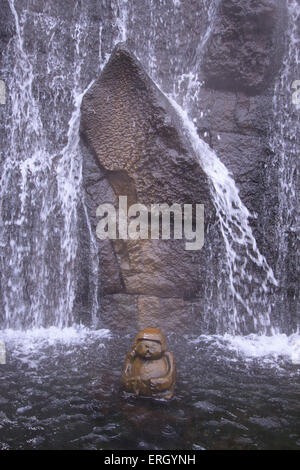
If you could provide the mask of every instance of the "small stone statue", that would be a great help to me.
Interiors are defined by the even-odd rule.
[[[172,353],[167,352],[166,339],[159,329],[151,328],[146,328],[138,333],[135,339],[133,349],[127,354],[122,377],[122,382],[127,392],[132,392],[136,395],[149,396],[156,398],[163,398],[168,399],[173,398],[175,382],[175,361]]]

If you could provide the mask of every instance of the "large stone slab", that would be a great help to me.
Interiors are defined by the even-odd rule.
[[[257,94],[269,88],[281,65],[283,49],[282,36],[284,32],[284,19],[286,15],[285,2],[279,2],[275,0],[221,0],[217,8],[216,16],[213,24],[213,28],[206,46],[204,57],[203,68],[207,84],[212,88],[237,92],[241,91],[250,94]]]
[[[199,326],[203,320],[202,315],[202,307],[200,299],[195,299],[185,300],[181,298],[167,298],[155,296],[141,295],[117,294],[103,296],[101,303],[101,322],[102,326],[115,330],[121,329],[125,332],[135,331],[152,325],[165,331],[179,331],[182,333],[190,333],[195,325]]]
[[[138,202],[149,206],[154,203],[205,204],[206,223],[214,216],[207,179],[182,129],[181,121],[168,100],[145,72],[139,62],[124,45],[120,44],[116,48],[102,73],[84,97],[81,112],[81,132],[84,144],[84,181],[91,220],[94,230],[96,225],[95,214],[97,203],[110,202],[117,206],[116,196],[128,196],[128,205]],[[200,288],[199,264],[205,264],[205,251],[185,251],[185,240],[115,240],[100,249],[101,265],[102,292],[105,298],[102,303],[102,318],[112,317],[114,308],[116,318],[123,318],[121,309],[131,322],[134,310],[139,318],[144,318],[142,326],[154,326],[150,318],[159,327],[159,318],[165,317],[164,324],[174,322],[174,311],[176,310],[176,324],[185,318],[185,300],[196,298]],[[166,299],[176,299],[176,309],[172,301]],[[113,303],[110,307],[108,298]],[[152,318],[149,312],[153,309]]]
[[[86,141],[97,157],[117,195],[128,195],[131,202],[136,201],[146,204],[165,202],[170,203],[184,203],[193,202],[204,203],[209,201],[209,192],[205,175],[201,169],[195,156],[181,129],[181,123],[167,99],[145,72],[135,57],[122,44],[116,47],[108,63],[100,76],[84,97],[82,104],[81,131]]]

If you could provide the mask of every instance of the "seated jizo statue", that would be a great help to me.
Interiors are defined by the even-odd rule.
[[[149,396],[155,398],[160,398],[171,399],[174,393],[175,377],[176,372],[173,354],[167,351],[166,340],[160,330],[153,328],[146,328],[139,332],[136,336],[132,350],[127,354],[122,377],[122,382],[126,391],[134,393],[136,395]]]

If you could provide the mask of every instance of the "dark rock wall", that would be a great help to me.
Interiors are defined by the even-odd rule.
[[[212,32],[207,43],[204,58],[203,69],[207,85],[212,88],[224,91],[242,92],[248,95],[258,95],[269,88],[280,68],[283,50],[283,44],[281,40],[284,30],[284,23],[285,9],[284,2],[277,2],[273,0],[243,0],[222,0],[219,5]]]
[[[189,111],[189,115],[196,122],[199,135],[208,142],[233,175],[243,201],[254,216],[251,220],[251,225],[261,251],[266,257],[271,267],[275,267],[276,254],[274,246],[278,193],[269,185],[265,167],[271,166],[273,153],[270,147],[270,129],[272,125],[272,107],[274,83],[279,72],[285,48],[284,33],[287,24],[285,3],[276,1],[254,2],[228,1],[224,0],[213,5],[204,3],[200,9],[190,2],[179,2],[167,11],[166,5],[144,10],[142,3],[130,4],[127,10],[127,42],[129,49],[137,55],[144,67],[164,91],[173,95]],[[192,298],[199,329],[203,331],[226,331],[230,322],[231,309],[234,301],[229,288],[225,252],[218,228],[218,223],[210,214],[214,210],[208,205],[206,212],[206,240],[197,276],[187,276],[182,255],[180,261],[184,280],[176,295],[185,291],[183,284],[193,282],[198,283],[198,295]],[[150,270],[139,258],[134,258],[143,268],[144,285],[139,294],[155,295],[159,298],[169,296],[171,292],[166,285],[157,282],[156,278],[149,279],[146,271],[160,273],[162,268],[153,262]],[[99,130],[91,131],[96,141],[113,143],[111,137],[100,136],[103,126],[96,120]],[[164,183],[158,191],[168,202],[180,197],[170,184],[172,198],[168,200],[168,189]],[[182,183],[178,181],[176,185],[177,191],[183,189],[188,199],[190,191],[185,190],[185,184],[191,177],[190,171],[185,171]],[[105,297],[105,313],[111,307],[111,317],[116,309],[117,296],[114,292],[114,302],[110,303],[109,296]],[[152,189],[143,187],[139,195],[139,203],[150,194],[153,199]],[[173,271],[171,254],[163,263],[172,278]],[[116,76],[123,66],[113,58],[116,72],[109,71]],[[125,282],[122,292],[138,293]],[[111,90],[105,89],[99,102],[103,103],[105,94],[112,96]],[[201,194],[189,200],[202,202],[206,199]],[[155,173],[155,158],[150,157],[151,172]],[[129,279],[137,277],[134,269],[129,268]],[[190,180],[189,185],[194,190],[197,181]],[[122,150],[117,166],[126,153]],[[126,107],[124,99],[118,114]],[[124,293],[120,300],[122,305],[127,297]],[[274,171],[274,188],[278,184]],[[147,21],[147,36],[143,29]],[[101,150],[95,152],[101,160]],[[159,317],[164,314],[159,306]],[[118,156],[119,146],[113,154]],[[131,158],[124,157],[127,162],[132,162]],[[108,81],[103,74],[102,82]],[[167,41],[166,37],[172,37],[172,41]],[[243,314],[242,306],[237,309]],[[194,256],[198,263],[199,255]],[[115,249],[117,260],[119,255]]]

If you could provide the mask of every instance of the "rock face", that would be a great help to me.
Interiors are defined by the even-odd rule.
[[[130,203],[139,202],[145,204],[160,203],[208,201],[208,189],[206,179],[188,143],[182,134],[181,125],[174,111],[166,98],[157,88],[131,53],[122,44],[115,48],[109,62],[100,77],[84,97],[82,105],[82,121],[81,130],[91,148],[96,155],[116,195],[127,195]]]
[[[116,205],[117,196],[128,196],[128,204],[141,203],[149,207],[156,203],[203,204],[212,217],[209,189],[206,178],[196,159],[190,146],[182,132],[180,122],[169,102],[150,79],[134,56],[122,44],[117,46],[101,75],[84,97],[81,112],[81,132],[85,142],[97,160],[98,168],[91,161],[91,156],[86,155],[84,177],[86,191],[94,200],[90,213],[94,219],[96,206],[104,202],[110,202]],[[101,246],[101,276],[104,281],[102,288],[104,309],[103,316],[107,318],[111,315],[111,322],[121,321],[118,314],[123,309],[129,310],[131,319],[137,321],[139,326],[163,326],[168,323],[167,318],[173,323],[175,319],[170,315],[185,301],[196,302],[199,286],[199,276],[198,263],[204,259],[200,251],[185,251],[185,240],[147,240],[119,240],[99,242]],[[107,308],[112,313],[106,314]]]
[[[2,62],[2,57],[1,57],[9,41],[13,36],[15,33],[15,27],[13,19],[13,16],[9,6],[8,2],[4,2],[1,6],[2,19],[3,19],[0,23],[0,59]]]
[[[219,5],[215,22],[206,48],[204,60],[204,74],[208,85],[213,88],[241,92],[254,95],[268,88],[279,69],[283,50],[280,38],[283,33],[284,2],[276,2],[272,0],[222,0]]]
[[[201,101],[210,111],[206,119],[199,123],[200,133],[203,128],[208,131],[210,137],[209,142],[219,157],[232,173],[240,191],[241,198],[251,212],[258,217],[250,221],[260,249],[266,256],[271,266],[275,266],[277,256],[273,236],[276,232],[276,222],[278,203],[278,196],[274,189],[278,184],[278,174],[274,164],[275,156],[270,145],[270,133],[274,127],[274,117],[271,112],[273,104],[274,82],[279,75],[285,49],[284,34],[287,22],[286,3],[273,0],[254,1],[228,0],[221,0],[218,6],[203,56],[202,72],[205,83],[201,93]],[[268,185],[270,177],[273,186]]]
[[[128,203],[205,203],[205,247],[199,252],[186,252],[182,240],[97,241],[101,275],[99,316],[106,326],[127,328],[130,322],[139,328],[154,326],[162,329],[183,327],[190,331],[192,323],[196,330],[204,332],[226,332],[231,319],[233,300],[228,283],[228,269],[224,244],[210,199],[206,178],[194,157],[189,144],[182,133],[182,126],[168,101],[147,75],[149,54],[143,35],[144,23],[138,22],[129,26],[128,37],[129,50],[124,44],[117,46],[103,72],[83,99],[81,123],[84,185],[89,216],[95,234],[97,220],[95,216],[97,206],[104,202],[112,202],[116,208],[118,195],[128,195]],[[242,200],[252,214],[257,214],[250,221],[258,246],[273,268],[276,257],[276,249],[272,237],[276,230],[277,194],[269,184],[265,169],[272,166],[273,153],[270,147],[269,138],[274,79],[278,75],[284,47],[283,34],[286,15],[286,6],[273,0],[253,1],[221,0],[212,18],[208,19],[210,29],[205,46],[200,52],[195,28],[191,28],[189,36],[193,42],[193,55],[180,49],[178,57],[168,44],[166,51],[157,47],[163,43],[166,35],[175,34],[176,44],[180,44],[189,26],[195,24],[204,39],[205,14],[194,12],[193,17],[187,12],[188,2],[181,2],[180,8],[184,26],[175,21],[176,32],[169,28],[166,11],[162,10],[164,28],[158,22],[151,26],[152,42],[157,46],[150,56],[157,58],[158,66],[150,71],[164,89],[170,91],[179,82],[179,101],[185,94],[189,95],[189,114],[193,119],[199,134],[216,152],[219,158],[232,173]],[[130,17],[140,18],[140,11],[136,5],[130,4]],[[130,51],[135,51],[142,58],[140,63]],[[273,183],[277,184],[277,173],[275,168]],[[238,305],[237,310],[243,315],[243,307]],[[195,78],[190,82],[189,70]]]

